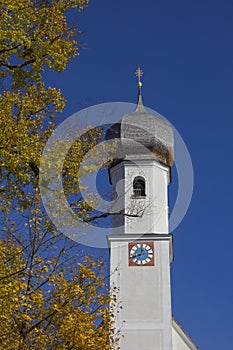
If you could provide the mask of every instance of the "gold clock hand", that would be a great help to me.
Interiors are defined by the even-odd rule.
[[[145,250],[145,247],[144,249],[142,248],[141,247],[142,251],[141,252],[136,254],[132,255],[132,259],[133,258],[143,255],[143,254]]]

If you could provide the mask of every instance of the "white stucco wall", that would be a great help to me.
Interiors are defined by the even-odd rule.
[[[119,215],[113,216],[113,226],[116,227],[114,234],[109,236],[109,246],[111,250],[110,271],[110,286],[119,288],[118,299],[123,309],[116,310],[114,317],[115,327],[124,336],[119,342],[120,350],[197,350],[196,347],[178,324],[172,318],[170,272],[170,263],[172,259],[172,236],[168,234],[169,230],[168,223],[168,185],[170,181],[169,168],[152,159],[140,159],[131,159],[125,160],[113,167],[110,172],[113,189],[118,193],[118,199],[112,209],[117,212],[123,209],[125,214],[136,214],[130,210],[144,207],[143,215],[139,217],[130,217],[126,215]],[[154,242],[154,266],[129,266],[129,242]],[[136,176],[144,177],[146,186],[146,198],[134,198],[133,193],[133,181]]]
[[[197,347],[185,332],[175,320],[173,318],[172,327],[172,334],[173,350],[198,350],[198,348]]]
[[[115,212],[119,211],[119,209],[123,209],[129,216],[121,217],[113,217],[113,225],[119,224],[120,220],[122,221],[122,225],[119,229],[119,234],[156,233],[162,233],[167,234],[169,230],[168,225],[168,186],[170,179],[169,168],[152,159],[137,159],[129,161],[124,161],[117,165],[111,169],[111,177],[114,190],[118,193],[118,198],[115,205]],[[133,191],[133,179],[138,176],[145,178],[146,188],[146,198],[135,199],[132,197]],[[140,208],[143,209],[143,216],[133,217],[130,214],[137,214],[137,208],[140,212]]]
[[[156,237],[152,235],[146,238],[146,242],[154,242],[154,250],[155,262],[154,266],[129,266],[128,261],[129,252],[127,243],[137,240],[136,242],[145,241],[145,238],[138,235],[128,235],[113,237],[109,236],[111,251],[111,285],[121,287],[117,297],[123,307],[116,315],[116,319],[115,328],[120,329],[124,338],[121,339],[120,346],[120,350],[127,350],[131,349],[138,350],[172,350],[172,337],[171,330],[172,326],[170,284],[170,252],[171,236],[165,236]]]

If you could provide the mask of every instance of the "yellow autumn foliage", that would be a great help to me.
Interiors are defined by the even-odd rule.
[[[86,257],[82,263],[78,263],[76,267],[61,269],[62,261],[57,266],[52,256],[49,260],[40,256],[40,263],[38,263],[38,256],[29,257],[27,253],[12,243],[1,241],[0,254],[0,349],[23,350],[71,349],[110,350],[115,349],[118,335],[114,335],[111,318],[111,311],[108,306],[112,298],[104,292],[106,281],[102,262]],[[45,263],[50,273],[44,272]],[[30,249],[31,255],[34,252]]]
[[[2,0],[0,4],[0,132],[0,230],[1,234],[0,245],[0,350],[53,350],[58,349],[71,350],[108,350],[116,348],[118,335],[114,331],[111,317],[114,294],[109,295],[106,277],[105,259],[88,257],[81,247],[59,233],[46,215],[41,202],[38,185],[39,166],[44,146],[55,128],[52,119],[55,113],[63,111],[65,100],[59,88],[46,86],[43,79],[47,68],[59,72],[65,69],[69,61],[79,53],[79,48],[76,30],[67,23],[67,12],[84,10],[88,0]],[[81,143],[78,139],[71,148],[63,167],[64,190],[68,198],[80,190],[78,179],[78,167],[83,157],[101,138],[101,130],[94,129],[85,134]],[[80,202],[77,215],[89,217],[92,209],[89,203]],[[85,172],[96,170],[94,165],[84,168]]]

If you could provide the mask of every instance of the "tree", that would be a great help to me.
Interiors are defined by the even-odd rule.
[[[42,349],[98,349],[112,349],[114,345],[113,331],[108,305],[112,298],[105,294],[106,276],[103,269],[103,261],[95,261],[87,256],[80,264],[80,256],[72,257],[71,252],[75,247],[63,245],[62,249],[59,249],[50,233],[46,232],[44,224],[40,231],[42,217],[33,213],[33,217],[28,221],[32,231],[30,237],[22,242],[21,246],[13,244],[9,240],[1,242],[0,257],[0,349],[23,349]],[[55,253],[51,254],[50,248],[56,249]]]
[[[87,4],[87,0],[24,0],[20,1],[4,0],[1,2],[0,23],[0,75],[2,79],[0,101],[0,115],[1,213],[0,217],[2,237],[0,244],[0,349],[20,349],[25,350],[46,349],[112,349],[117,338],[112,327],[110,301],[115,302],[115,292],[110,295],[106,292],[106,271],[104,267],[104,259],[95,260],[88,256],[73,242],[59,233],[47,217],[41,202],[38,187],[39,163],[44,146],[56,125],[51,121],[55,113],[62,111],[65,101],[60,90],[54,87],[46,87],[42,77],[47,68],[59,72],[65,69],[68,62],[78,54],[77,31],[67,23],[67,11],[82,10]],[[63,170],[65,191],[68,197],[79,191],[80,185],[77,180],[78,166],[86,152],[101,139],[101,130],[95,129],[84,135],[83,139],[74,143],[65,162]],[[84,202],[79,202],[79,214],[83,216],[90,214],[90,207]]]
[[[2,93],[0,97],[0,121],[1,157],[2,175],[9,185],[27,184],[37,177],[40,156],[46,142],[54,127],[51,121],[55,112],[62,111],[65,104],[65,100],[60,90],[53,87],[46,88],[42,78],[45,70],[49,68],[59,72],[65,69],[68,62],[78,54],[78,48],[75,29],[67,25],[66,12],[71,9],[80,10],[87,5],[87,0],[76,0],[62,1],[58,0],[44,1],[23,0],[18,2],[6,0],[1,2],[0,25],[0,75],[2,79]]]

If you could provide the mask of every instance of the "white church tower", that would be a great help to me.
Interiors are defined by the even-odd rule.
[[[115,326],[122,334],[119,345],[121,350],[197,350],[196,346],[172,317],[170,272],[170,264],[173,259],[172,236],[169,232],[168,217],[168,187],[171,177],[171,169],[174,158],[174,144],[173,131],[171,125],[161,117],[148,113],[143,106],[141,94],[141,79],[142,72],[139,67],[137,71],[138,81],[138,102],[135,111],[131,114],[123,116],[119,122],[111,126],[106,135],[106,139],[119,138],[120,147],[118,154],[111,167],[109,173],[114,192],[118,195],[115,205],[115,212],[120,212],[120,215],[113,215],[113,226],[118,227],[117,233],[108,237],[111,254],[110,267],[110,285],[119,288],[118,299],[122,307],[115,314]]]

